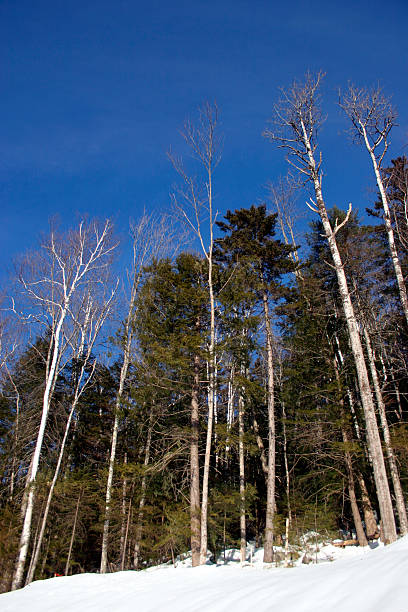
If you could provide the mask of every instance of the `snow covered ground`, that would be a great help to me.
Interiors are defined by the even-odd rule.
[[[321,548],[318,554],[319,563],[306,565],[299,560],[297,566],[292,568],[264,568],[261,559],[262,550],[257,551],[253,557],[253,565],[240,566],[235,551],[228,551],[229,563],[191,568],[188,560],[179,562],[177,566],[162,566],[139,572],[130,571],[104,575],[84,574],[35,582],[19,591],[0,595],[0,612],[131,612],[204,612],[208,611],[255,612],[408,612],[408,536],[387,547],[380,546],[374,550],[357,548],[338,549],[330,545]]]

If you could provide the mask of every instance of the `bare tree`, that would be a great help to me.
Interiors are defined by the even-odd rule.
[[[283,178],[281,177],[274,183],[269,183],[267,187],[271,204],[275,208],[278,215],[278,221],[285,244],[294,248],[289,255],[296,266],[294,270],[294,274],[297,280],[302,280],[302,275],[299,266],[298,246],[295,235],[295,223],[299,215],[296,209],[296,192],[300,189],[301,185],[300,181],[294,175],[289,174]]]
[[[176,234],[171,221],[166,215],[157,215],[144,213],[138,222],[131,225],[132,246],[133,250],[132,267],[128,275],[128,279],[130,287],[129,291],[127,313],[123,326],[122,334],[122,347],[123,353],[118,387],[115,404],[114,423],[112,434],[105,502],[105,515],[102,542],[100,573],[106,573],[108,565],[108,549],[110,518],[110,513],[114,468],[120,420],[120,413],[125,384],[131,359],[132,348],[135,332],[133,324],[139,291],[143,283],[144,269],[153,259],[177,249],[179,245],[175,239]]]
[[[242,386],[239,390],[238,401],[238,415],[239,437],[239,472],[240,494],[240,559],[242,565],[246,560],[246,503],[245,480],[245,460],[244,437],[245,433],[244,426],[244,415],[245,409],[243,389]],[[245,367],[241,364],[241,375],[245,376]]]
[[[16,326],[13,330],[13,323],[9,314],[8,316],[3,312],[1,312],[0,327],[0,371],[7,367],[7,363],[11,360],[17,351],[20,343],[16,331]],[[9,308],[6,309],[8,312]]]
[[[381,171],[382,162],[389,147],[389,134],[396,121],[396,113],[389,99],[383,93],[380,87],[370,90],[350,85],[348,90],[340,100],[340,105],[352,123],[351,133],[355,141],[360,142],[364,144],[370,156],[381,198],[384,213],[383,217],[389,245],[391,257],[397,281],[401,303],[408,324],[408,297],[396,244],[387,194]]]
[[[368,444],[372,461],[377,493],[384,533],[385,543],[396,541],[396,529],[390,493],[371,389],[358,327],[342,261],[335,236],[342,226],[346,224],[351,213],[351,203],[344,221],[340,223],[336,220],[333,228],[329,219],[322,191],[322,153],[316,158],[318,149],[317,135],[323,120],[319,104],[319,87],[324,75],[320,72],[317,76],[307,75],[304,83],[294,82],[288,90],[282,90],[282,97],[275,109],[275,120],[273,125],[263,134],[288,152],[288,159],[312,184],[315,196],[308,205],[314,212],[319,214],[332,257],[337,279],[358,379],[360,395],[365,417]]]
[[[272,563],[274,554],[273,549],[274,522],[276,506],[275,494],[276,484],[276,435],[275,410],[275,390],[274,371],[273,348],[273,335],[271,325],[268,295],[265,285],[263,282],[262,296],[266,337],[267,377],[267,401],[268,423],[268,450],[267,473],[267,489],[266,512],[265,531],[264,554],[264,563]]]
[[[80,399],[86,389],[91,383],[97,362],[95,357],[92,362],[92,352],[99,334],[104,323],[111,310],[116,289],[115,287],[110,294],[104,291],[98,295],[88,293],[78,305],[78,310],[74,318],[74,324],[78,330],[75,344],[72,348],[73,361],[79,366],[79,371],[75,377],[73,397],[68,416],[62,441],[60,447],[58,458],[49,490],[39,532],[26,579],[26,584],[31,583],[34,578],[35,572],[38,562],[54,490],[59,474],[72,421]]]
[[[58,373],[58,367],[63,349],[63,328],[69,318],[74,296],[80,292],[88,293],[91,285],[99,282],[100,275],[110,266],[111,257],[116,245],[112,240],[112,226],[109,220],[101,225],[96,222],[85,223],[81,221],[78,228],[70,231],[65,235],[60,235],[53,229],[48,238],[42,241],[35,268],[29,278],[21,271],[19,281],[25,295],[30,301],[32,308],[26,318],[45,322],[51,333],[49,356],[46,371],[41,420],[29,473],[27,502],[25,506],[23,526],[20,539],[18,559],[12,585],[12,590],[19,588],[22,583],[25,565],[31,534],[31,525],[35,492],[35,484],[38,471],[45,430],[53,391]]]
[[[188,174],[181,159],[176,157],[170,151],[169,158],[182,180],[182,185],[173,196],[175,206],[181,217],[198,240],[208,265],[208,283],[210,314],[210,334],[208,350],[208,410],[207,433],[203,478],[201,509],[200,564],[205,564],[207,555],[208,484],[213,428],[215,388],[215,303],[213,273],[214,228],[218,212],[214,211],[213,174],[220,160],[221,152],[221,142],[218,132],[218,109],[216,105],[212,105],[207,102],[199,110],[198,124],[186,120],[182,135],[192,154],[204,170],[204,184],[197,182],[194,177]],[[199,478],[198,453],[192,445],[191,450],[195,465],[191,467],[191,472],[195,479]],[[197,508],[191,505],[192,528],[197,529],[197,521],[193,519],[197,514]],[[194,406],[192,406],[192,429],[196,420]],[[197,491],[197,482],[195,482],[192,490]],[[191,538],[196,540],[197,532]]]
[[[387,189],[387,195],[391,210],[396,231],[401,246],[406,252],[408,249],[408,160],[406,156],[402,156],[392,161],[392,168],[383,169],[382,176]]]

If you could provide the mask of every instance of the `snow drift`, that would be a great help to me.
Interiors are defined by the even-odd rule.
[[[292,568],[263,568],[261,564],[241,567],[237,564],[205,566],[193,568],[181,563],[177,569],[169,566],[138,572],[130,571],[104,575],[84,574],[35,582],[22,590],[0,595],[0,611],[5,612],[108,612],[208,611],[233,611],[324,612],[408,612],[408,594],[406,573],[408,557],[408,536],[391,545],[374,549],[354,549],[336,561]]]

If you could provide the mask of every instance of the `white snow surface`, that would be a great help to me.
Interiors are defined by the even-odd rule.
[[[321,548],[318,554],[319,564],[300,564],[292,568],[263,567],[260,549],[252,557],[253,564],[239,565],[235,551],[227,551],[228,563],[192,568],[188,559],[177,563],[177,567],[166,565],[138,572],[128,571],[103,575],[95,574],[83,574],[38,581],[18,591],[0,595],[0,612],[146,612],[207,612],[229,611],[234,612],[408,612],[408,536],[387,547],[381,546],[375,549],[353,547],[343,550],[330,545]]]

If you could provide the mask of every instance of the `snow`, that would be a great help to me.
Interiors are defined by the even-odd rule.
[[[299,560],[294,568],[264,566],[261,560],[261,550],[255,551],[252,557],[253,564],[239,565],[236,550],[226,551],[227,563],[191,568],[190,559],[179,560],[176,567],[165,565],[139,572],[129,571],[103,575],[95,574],[83,574],[34,582],[20,591],[0,595],[0,612],[118,612],[184,612],[226,611],[239,612],[269,612],[275,610],[279,612],[399,612],[408,612],[408,590],[406,584],[408,553],[408,536],[387,547],[379,546],[375,549],[354,547],[340,549],[330,545],[321,547],[311,555],[318,558],[319,563],[306,565]]]

